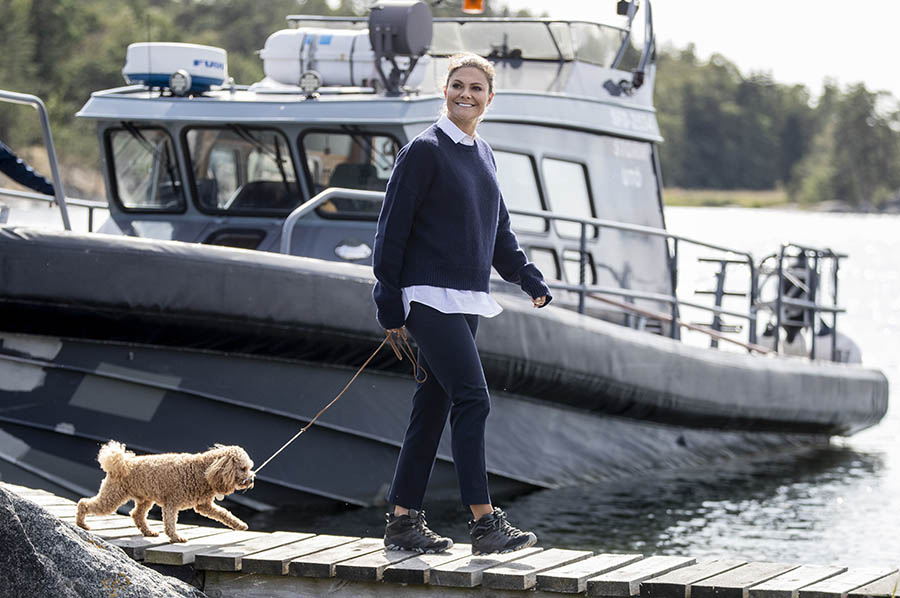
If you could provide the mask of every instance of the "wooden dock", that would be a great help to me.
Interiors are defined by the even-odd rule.
[[[568,594],[623,598],[852,598],[893,596],[900,577],[897,568],[866,568],[762,562],[727,559],[703,561],[687,557],[628,554],[594,554],[588,551],[536,547],[503,555],[472,557],[469,545],[455,545],[448,553],[427,555],[385,550],[381,539],[292,532],[236,532],[223,527],[179,525],[179,532],[189,541],[171,545],[164,534],[155,538],[143,538],[127,516],[88,517],[93,533],[147,565],[175,567],[180,576],[201,580],[202,589],[210,598],[267,598],[319,596],[363,598],[378,597],[543,598]],[[43,507],[53,515],[74,525],[76,503],[44,491],[0,483],[4,488]],[[162,532],[161,522],[151,522],[151,528]]]

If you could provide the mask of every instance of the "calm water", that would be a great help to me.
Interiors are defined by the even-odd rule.
[[[900,526],[900,447],[897,442],[898,409],[895,404],[881,424],[852,438],[834,441],[831,447],[803,453],[730,463],[713,469],[689,470],[550,491],[539,491],[502,503],[514,523],[535,530],[544,546],[711,557],[736,557],[758,560],[865,566],[900,564],[900,544],[895,540]],[[759,210],[683,208],[667,211],[667,224],[674,232],[752,251],[757,257],[774,251],[785,240],[838,249],[852,256],[841,269],[841,301],[849,311],[839,324],[861,347],[865,364],[883,370],[896,388],[900,383],[900,278],[896,269],[900,259],[900,217]],[[279,512],[276,520],[259,515],[256,525],[291,522],[298,528],[336,533],[381,535],[383,509],[372,508],[314,517],[301,512]],[[465,511],[454,503],[432,503],[425,505],[432,528],[466,542]],[[683,261],[682,284],[696,288],[709,286],[709,272]]]
[[[834,441],[830,447],[808,452],[719,465],[715,469],[687,470],[552,491],[538,491],[503,503],[513,522],[537,532],[544,546],[712,557],[737,557],[756,560],[855,565],[900,565],[900,544],[895,540],[900,526],[900,450],[896,439],[900,409],[894,404],[881,424],[854,437]],[[667,210],[667,224],[674,232],[752,251],[757,257],[775,251],[784,240],[831,247],[851,255],[841,270],[841,302],[848,310],[840,325],[861,347],[865,364],[885,371],[894,388],[900,387],[900,278],[897,268],[900,258],[900,216],[887,216],[807,213],[765,210],[683,208]],[[285,511],[254,516],[251,528],[279,527],[358,535],[381,535],[383,508],[342,510],[328,515]],[[460,541],[466,541],[466,512],[454,503],[427,503],[431,526]],[[682,289],[709,287],[709,272],[686,261],[682,263]]]

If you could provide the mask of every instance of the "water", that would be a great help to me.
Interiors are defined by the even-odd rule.
[[[900,565],[900,545],[894,540],[900,525],[900,447],[896,441],[899,408],[894,404],[881,424],[852,438],[835,440],[830,447],[748,461],[736,461],[710,469],[684,470],[557,490],[537,491],[502,503],[515,524],[534,530],[544,546],[694,556],[855,566]],[[897,356],[900,350],[900,278],[896,269],[900,252],[900,216],[804,213],[791,211],[706,208],[674,208],[667,211],[667,225],[676,233],[750,251],[757,257],[776,251],[780,243],[788,240],[815,246],[830,246],[852,256],[841,268],[841,302],[849,311],[838,323],[860,345],[866,365],[883,370],[896,388],[900,381]],[[371,508],[315,516],[298,510],[258,516],[252,524],[311,529],[324,532],[377,536],[382,533],[383,509]],[[458,541],[467,541],[464,510],[454,503],[426,503],[430,525]],[[682,284],[694,288],[709,287],[709,272],[685,262],[681,276]]]
[[[749,461],[734,461],[711,469],[683,470],[552,491],[537,491],[502,503],[514,523],[537,531],[543,546],[664,554],[856,566],[900,566],[900,545],[894,539],[900,526],[900,447],[895,439],[900,410],[894,403],[881,424],[849,439],[836,439],[829,447]],[[865,364],[883,370],[895,388],[900,384],[900,276],[897,269],[900,241],[898,216],[806,213],[789,211],[706,208],[667,209],[667,222],[671,231],[764,255],[774,251],[786,240],[818,246],[830,246],[851,255],[841,269],[841,303],[849,310],[839,324],[861,347]],[[340,509],[328,514],[286,510],[253,516],[249,521],[253,529],[273,528],[377,536],[383,531],[383,509]],[[432,527],[460,541],[467,541],[464,509],[453,502],[429,502],[426,506]],[[709,272],[685,260],[682,264],[681,280],[684,288],[709,287]],[[28,214],[14,211],[10,221],[35,224]]]

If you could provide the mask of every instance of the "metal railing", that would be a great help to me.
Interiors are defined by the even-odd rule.
[[[289,254],[292,242],[293,232],[298,220],[304,217],[330,200],[338,197],[346,199],[364,200],[376,202],[384,200],[384,192],[351,189],[336,187],[332,187],[324,190],[294,209],[283,222],[280,246],[280,253]]]
[[[72,230],[68,212],[69,205],[88,209],[88,230],[93,232],[94,209],[109,209],[106,202],[76,198],[66,198],[63,186],[51,132],[48,114],[45,105],[39,97],[32,95],[0,90],[0,101],[13,104],[30,105],[38,111],[44,143],[47,151],[55,195],[50,196],[39,193],[17,190],[0,186],[0,197],[6,197],[14,199],[40,201],[58,205],[65,230]]]

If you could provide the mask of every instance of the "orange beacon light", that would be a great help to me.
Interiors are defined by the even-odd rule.
[[[484,11],[484,0],[463,0],[462,12],[469,14],[482,14]]]

